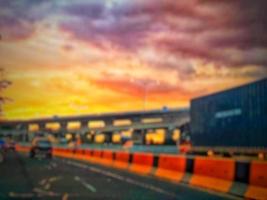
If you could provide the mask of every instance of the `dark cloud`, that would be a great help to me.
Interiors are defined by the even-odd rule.
[[[70,6],[66,6],[61,9],[65,10],[63,11],[70,15],[79,16],[83,18],[93,19],[97,19],[103,17],[105,11],[104,2],[101,3],[101,1],[91,1],[91,2],[80,4],[75,4]]]
[[[173,54],[179,57],[187,58],[188,59],[193,58],[197,58],[207,63],[210,62],[220,65],[225,65],[229,67],[233,66],[234,67],[240,67],[248,65],[255,65],[260,66],[267,67],[267,57],[266,59],[267,49],[265,48],[253,48],[243,49],[231,47],[232,44],[226,47],[218,46],[214,47],[209,43],[198,42],[200,41],[192,39],[191,42],[189,39],[177,40],[173,41],[172,39],[164,38],[155,43],[160,51],[166,52],[166,50],[169,54]]]
[[[66,9],[66,13],[76,17],[77,21],[66,21],[61,24],[61,29],[69,33],[75,38],[95,45],[102,48],[107,46],[134,52],[149,45],[160,50],[159,51],[189,58],[198,58],[215,63],[229,65],[262,65],[266,66],[267,58],[263,58],[263,55],[257,55],[251,52],[258,48],[263,49],[267,49],[267,19],[265,13],[267,9],[267,3],[263,0],[249,1],[251,0],[224,0],[220,1],[206,0],[171,1],[151,0],[146,1],[134,1],[118,4],[108,9],[105,4],[88,4],[89,7],[78,5],[70,5]],[[238,53],[237,59],[231,55],[229,56],[233,51]],[[261,54],[265,51],[257,51]]]
[[[12,17],[6,17],[2,16],[1,18],[0,16],[0,25],[1,35],[3,38],[3,40],[10,39],[22,39],[30,37],[34,31],[32,26],[29,23],[20,21]]]
[[[232,34],[221,35],[221,37],[212,37],[209,42],[214,47],[227,47],[243,49],[255,48],[259,47],[267,48],[267,35],[266,37],[267,30],[267,19],[266,15],[267,5],[267,1],[263,0],[257,0],[253,2],[249,0],[231,0],[233,1],[224,0],[217,4],[213,3],[215,1],[205,0],[206,4],[215,6],[223,12],[228,14],[224,16],[224,20],[216,20],[218,21],[216,29],[221,30],[223,34],[226,30],[232,30]]]
[[[193,8],[196,4],[194,0],[181,1],[165,0],[148,0],[144,1],[138,0],[140,1],[133,1],[129,3],[119,5],[113,8],[112,11],[113,14],[118,17],[123,17],[127,16],[130,17],[134,17],[147,14],[156,18],[160,19],[161,17],[165,17],[167,13],[167,15],[183,17],[193,18],[197,17],[202,19],[206,19],[208,16],[207,14],[202,12],[197,9]]]
[[[0,27],[1,33],[3,40],[16,40],[23,39],[27,38],[31,36],[35,29],[35,23],[42,19],[50,13],[52,6],[52,4],[47,1],[43,0],[32,0],[10,1],[0,0]]]
[[[173,4],[173,1],[158,1],[160,0],[153,1],[149,0],[147,1],[137,1],[119,4],[111,8],[107,8],[105,4],[99,4],[95,5],[90,3],[86,5],[82,4],[65,6],[65,12],[75,17],[75,21],[66,21],[61,24],[61,29],[70,33],[75,38],[96,44],[101,47],[107,44],[113,47],[134,50],[147,45],[149,38],[151,34],[165,32],[175,27],[174,23],[167,22],[166,15],[170,16],[192,18],[201,17],[199,18],[204,18],[207,16],[203,13],[199,12],[192,7],[192,1],[185,1]],[[184,27],[185,29],[195,31],[195,27]],[[93,8],[96,7],[97,13]]]
[[[61,23],[60,26],[61,30],[67,32],[75,38],[84,41],[91,43],[100,48],[112,47],[113,48],[134,49],[140,45],[144,46],[147,34],[153,25],[152,19],[149,17],[130,17],[119,15],[122,17],[118,17],[118,10],[108,10],[105,4],[101,4],[97,4],[79,5],[72,5],[66,6],[65,11],[67,14],[75,17],[75,19],[66,21]],[[91,8],[97,8],[95,10]]]
[[[156,50],[158,54],[165,55],[169,54],[177,58],[185,59],[189,62],[183,66],[190,66],[190,59],[200,59],[204,62],[209,62],[219,65],[225,65],[229,67],[242,67],[248,65],[254,65],[266,68],[267,64],[266,52],[267,46],[267,19],[266,15],[267,5],[267,0],[190,0],[172,1],[174,0],[119,1],[111,6],[105,1],[90,1],[66,3],[62,1],[31,0],[13,1],[0,0],[0,24],[1,34],[3,39],[22,39],[30,37],[34,32],[35,28],[35,24],[49,15],[64,15],[65,18],[59,20],[59,29],[67,33],[71,37],[102,49],[114,49],[136,55],[137,52],[148,47]],[[164,61],[155,61],[147,60],[147,62],[156,67],[163,67],[176,68],[181,74],[190,75],[195,73],[192,67],[188,71],[178,63],[176,64]]]

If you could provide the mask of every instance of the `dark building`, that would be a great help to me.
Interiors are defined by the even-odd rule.
[[[197,146],[244,147],[267,147],[267,78],[261,80],[235,88],[216,93],[191,100],[191,110],[190,112],[191,122],[190,126],[192,145]]]

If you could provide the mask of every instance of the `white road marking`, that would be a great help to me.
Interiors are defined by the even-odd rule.
[[[9,197],[21,198],[25,199],[23,198],[31,198],[35,195],[32,193],[21,193],[9,192]]]
[[[62,196],[62,200],[67,200],[69,196],[68,193],[64,193],[63,198]]]
[[[55,177],[57,176],[49,178],[49,181],[50,183],[60,180],[62,177],[59,176]]]
[[[51,186],[50,183],[47,183],[44,187],[45,190],[49,190]]]
[[[42,179],[39,183],[40,185],[44,185],[46,183],[47,179]]]
[[[54,168],[58,167],[57,166],[57,164],[55,163],[51,163],[51,166]]]
[[[34,188],[33,191],[37,193],[38,193],[39,196],[59,196],[60,194],[50,191],[46,191],[39,188]]]
[[[58,176],[56,176],[52,177],[43,179],[39,182],[39,185],[44,186],[42,187],[46,190],[49,190],[51,188],[51,184],[56,181],[60,180],[62,177]]]
[[[95,167],[90,167],[85,164],[75,162],[71,161],[67,161],[63,160],[63,162],[65,162],[68,164],[78,167],[86,169],[89,169],[90,171],[98,173],[106,176],[111,177],[118,180],[125,182],[142,187],[146,189],[152,190],[152,191],[166,195],[173,197],[174,197],[178,198],[176,194],[171,192],[169,192],[161,188],[154,186],[150,184],[148,184],[134,180],[130,178],[122,176],[118,174],[102,170]]]
[[[96,189],[90,184],[86,182],[79,177],[77,176],[75,176],[74,179],[82,184],[84,187],[92,192],[96,192]]]

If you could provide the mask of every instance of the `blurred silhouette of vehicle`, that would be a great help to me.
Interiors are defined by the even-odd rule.
[[[4,145],[4,149],[6,150],[10,150],[15,151],[15,147],[16,143],[13,141],[7,141]]]
[[[51,142],[47,139],[41,138],[37,138],[33,140],[32,145],[30,151],[30,158],[33,158],[37,156],[45,156],[47,158],[52,158],[52,146]]]
[[[190,141],[184,140],[186,141],[182,141],[179,146],[179,149],[180,153],[186,153],[190,152],[190,151],[192,148],[192,143]]]
[[[60,140],[59,138],[59,144],[66,145],[68,144],[68,142],[65,138],[61,138]]]
[[[5,152],[4,151],[4,147],[5,143],[3,139],[2,141],[0,138],[0,163],[4,162],[4,156]]]

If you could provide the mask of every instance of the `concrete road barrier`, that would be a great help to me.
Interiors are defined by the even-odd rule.
[[[113,162],[113,156],[114,158],[113,154],[114,154],[112,151],[108,150],[103,150],[102,155],[102,161],[101,159],[100,163],[108,166],[112,166]]]
[[[230,189],[234,179],[235,165],[235,161],[230,159],[217,158],[203,157],[196,157],[194,161],[194,168],[193,175],[190,181],[190,184],[193,185],[202,187],[219,191],[224,192],[228,192]]]
[[[251,199],[267,200],[267,161],[242,161],[238,160],[212,157],[190,157],[170,155],[166,154],[154,155],[151,153],[132,153],[121,151],[113,151],[109,150],[105,151],[97,149],[75,149],[77,150],[55,147],[53,150],[53,155],[61,157],[86,161],[126,170],[143,175],[153,175],[157,177],[172,181],[187,183],[195,186],[230,194],[241,197]],[[29,146],[24,146],[16,145],[16,150],[25,153],[29,152],[30,148]]]
[[[153,154],[151,153],[134,153],[133,156],[133,160],[129,169],[130,171],[141,174],[147,174],[151,173],[153,165]]]
[[[158,166],[156,170],[155,175],[162,178],[168,179],[168,180],[180,182],[182,179],[184,175],[186,167],[186,158],[183,156],[177,156],[164,154],[160,154],[159,159]]]
[[[247,190],[245,194],[245,197],[255,199],[259,199],[266,200],[267,198],[267,162],[257,161],[252,161],[251,164],[250,170],[249,185]]]
[[[113,165],[114,167],[122,169],[127,169],[129,167],[130,159],[130,153],[128,152],[124,152],[118,151],[120,152],[115,152],[115,159]]]

